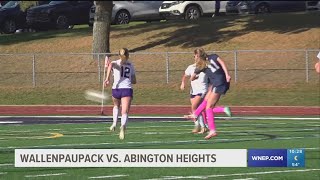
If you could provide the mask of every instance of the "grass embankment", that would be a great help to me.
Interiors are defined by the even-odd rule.
[[[207,50],[277,49],[318,49],[320,40],[319,12],[300,13],[280,13],[257,16],[224,16],[216,18],[203,18],[198,21],[175,21],[144,23],[138,22],[122,25],[112,26],[110,42],[111,52],[116,53],[120,47],[126,47],[135,52],[157,52],[176,51],[191,52],[197,47],[202,47]],[[315,52],[309,54],[310,83],[305,83],[305,54],[293,52],[268,52],[264,53],[238,53],[238,82],[232,84],[231,88],[226,97],[222,98],[221,103],[233,105],[303,105],[310,106],[319,105],[319,76],[314,73]],[[37,87],[31,89],[32,65],[32,57],[10,56],[0,56],[0,104],[92,104],[83,98],[84,90],[88,88],[100,88],[97,84],[91,83],[96,81],[97,64],[88,57],[78,57],[45,55],[36,57]],[[136,66],[139,85],[135,85],[135,95],[134,104],[189,104],[188,91],[182,92],[178,89],[182,73],[188,65],[193,62],[191,54],[170,56],[170,84],[165,84],[165,57],[161,55],[138,55],[131,57]],[[65,31],[54,31],[8,35],[0,35],[0,53],[45,53],[50,52],[63,53],[77,52],[90,53],[92,45],[92,29],[86,26],[77,26],[73,29]],[[233,54],[221,54],[226,61],[234,78]],[[71,73],[80,73],[75,75]]]

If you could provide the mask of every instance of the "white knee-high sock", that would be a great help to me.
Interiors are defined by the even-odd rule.
[[[117,124],[117,123],[119,112],[119,107],[118,106],[114,106],[113,109],[113,124],[111,125],[116,126]]]
[[[199,126],[199,122],[198,117],[196,121],[194,121],[194,125],[197,126]]]
[[[128,118],[128,114],[124,113],[126,114],[122,114],[121,119],[121,126],[126,126]]]
[[[198,120],[196,120],[200,122],[199,123],[202,128],[205,127],[204,120],[203,121],[203,117],[201,114],[199,117],[198,115]]]

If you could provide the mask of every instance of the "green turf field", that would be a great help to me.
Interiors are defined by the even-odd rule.
[[[190,133],[193,127],[192,123],[188,121],[177,120],[161,122],[150,121],[138,122],[129,122],[126,139],[122,141],[118,139],[119,129],[113,133],[108,131],[111,122],[90,124],[60,124],[28,125],[10,125],[0,126],[0,179],[120,179],[249,179],[294,179],[319,180],[320,164],[319,136],[320,124],[319,119],[287,120],[278,118],[273,120],[263,119],[255,120],[237,119],[225,120],[219,119],[216,121],[219,135],[211,140],[203,140],[204,135],[192,134]],[[124,149],[128,148],[133,149],[239,149],[262,148],[271,149],[306,148],[305,160],[306,164],[306,168],[14,168],[14,148],[55,148]],[[64,136],[50,138],[58,133]]]

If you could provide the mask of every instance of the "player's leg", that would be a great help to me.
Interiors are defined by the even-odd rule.
[[[212,92],[209,97],[208,99],[208,103],[206,109],[206,110],[208,121],[209,130],[210,130],[208,134],[205,138],[205,139],[209,139],[217,135],[216,131],[214,115],[213,110],[214,106],[215,107],[219,100],[221,96],[222,95],[226,94],[226,93],[229,89],[230,84],[228,83],[215,87],[211,90]]]
[[[206,128],[204,122],[204,120],[202,114],[200,114],[197,119],[197,121],[198,121],[201,128],[200,131],[197,132],[202,134],[205,133],[207,129]],[[193,107],[194,111],[193,112],[195,111],[198,106],[199,106],[202,101],[202,94],[198,94],[200,95],[196,95],[193,99]]]
[[[195,121],[199,115],[200,115],[202,111],[204,111],[207,105],[207,101],[211,93],[210,90],[206,95],[204,99],[201,103],[191,115],[185,115],[184,117],[188,119],[191,119]]]
[[[214,107],[213,110],[214,113],[224,113],[230,117],[232,116],[232,113],[229,107],[227,106],[217,106],[219,107]]]
[[[121,106],[121,124],[119,137],[120,139],[124,139],[125,137],[125,133],[128,121],[128,114],[130,109],[131,103],[133,96],[133,90],[131,89],[125,89],[122,91]]]
[[[117,127],[117,122],[119,113],[120,103],[121,102],[118,90],[117,89],[113,89],[112,92],[112,94],[113,106],[114,104],[113,109],[113,122],[111,126],[110,127],[110,131],[115,131],[116,125]]]
[[[193,113],[197,107],[198,106],[194,103],[196,102],[195,99],[196,96],[194,95],[190,95],[191,111]],[[195,121],[194,122],[194,129],[193,127],[192,133],[198,133],[200,130],[200,125],[198,120],[197,120]]]
[[[219,100],[220,98],[220,94],[213,92],[212,94],[211,92],[209,99],[208,98],[208,103],[206,109],[207,119],[208,123],[209,131],[208,135],[204,138],[207,139],[209,139],[217,135],[216,130],[214,114],[213,109]]]

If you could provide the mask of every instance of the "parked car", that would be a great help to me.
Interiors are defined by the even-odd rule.
[[[305,11],[306,7],[306,1],[241,1],[239,5],[238,4],[239,9],[239,13],[244,14],[251,13],[258,14],[274,12],[279,12],[298,11]]]
[[[94,1],[51,1],[49,4],[30,8],[27,12],[26,20],[28,25],[32,28],[37,30],[48,29],[67,29],[75,25],[85,24],[89,24],[89,12],[92,5]]]
[[[0,8],[0,31],[4,33],[13,33],[17,31],[15,30],[22,29],[23,29],[27,27],[26,24],[26,12],[21,10],[20,7],[20,5],[21,1],[10,1]],[[41,3],[49,3],[49,1],[38,1]]]
[[[4,1],[0,0],[0,8],[6,4],[6,3],[10,1]]]
[[[226,4],[226,13],[229,14],[237,14],[239,13],[238,8],[238,4],[242,1],[228,1]]]
[[[307,1],[306,9],[309,10],[320,10],[320,1]]]
[[[161,6],[162,2],[163,1],[113,1],[113,5],[111,21],[112,24],[127,24],[131,21],[148,21],[146,22],[154,21],[158,21],[162,19],[159,13],[159,7]],[[91,6],[90,17],[90,24],[92,27],[94,20],[95,10],[95,6]]]
[[[182,17],[185,19],[191,19],[195,20],[206,14],[213,14],[215,11],[215,1],[164,1],[159,9],[160,15],[166,18],[166,19],[173,18],[178,18]],[[226,11],[226,5],[227,1],[220,1],[220,12],[225,13]]]

